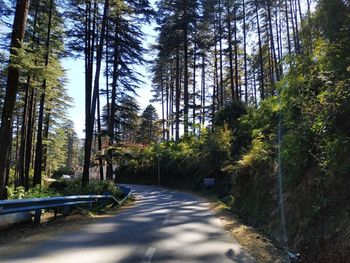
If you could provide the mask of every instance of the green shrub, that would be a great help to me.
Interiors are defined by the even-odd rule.
[[[61,196],[59,195],[61,194],[53,189],[38,185],[34,186],[36,187],[31,188],[26,192],[24,188],[25,187],[20,186],[15,189],[11,188],[7,188],[8,195],[8,199],[22,199],[37,198],[41,198],[50,197]]]
[[[86,187],[82,187],[81,180],[60,180],[50,185],[50,188],[58,192],[62,195],[66,196],[71,195],[104,195],[106,194],[115,196],[116,198],[120,198],[122,195],[121,191],[115,187],[115,183],[111,181],[102,181],[96,180],[90,181]]]
[[[232,207],[234,204],[234,196],[232,195],[228,195],[224,197],[221,199],[222,202],[229,207]]]

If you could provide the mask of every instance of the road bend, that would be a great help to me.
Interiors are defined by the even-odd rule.
[[[71,232],[57,235],[44,242],[36,242],[14,255],[0,258],[0,262],[23,263],[119,263],[182,262],[198,262],[221,263],[229,262],[246,263],[256,262],[223,228],[219,219],[215,217],[208,207],[208,203],[199,197],[187,193],[155,187],[132,185],[133,190],[137,200],[133,206],[124,210],[114,217],[99,220]]]

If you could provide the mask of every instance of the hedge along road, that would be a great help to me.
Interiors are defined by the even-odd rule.
[[[246,263],[255,262],[253,258],[240,247],[238,243],[227,234],[221,225],[219,219],[215,218],[209,209],[207,203],[197,196],[177,191],[154,187],[132,185],[137,201],[132,207],[126,209],[114,217],[96,221],[70,233],[66,233],[53,237],[49,240],[32,245],[28,249],[7,257],[1,257],[0,262],[41,262],[45,263],[54,262],[114,263],[119,262],[141,263],[160,262],[205,262],[216,263],[229,262]]]

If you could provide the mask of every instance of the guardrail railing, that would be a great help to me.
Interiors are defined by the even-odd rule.
[[[60,197],[40,198],[24,199],[10,200],[6,200],[0,201],[0,215],[15,213],[28,212],[35,212],[34,223],[40,224],[41,215],[42,209],[48,209],[64,207],[71,207],[76,205],[97,203],[100,202],[111,202],[117,205],[121,205],[129,196],[131,193],[131,188],[124,187],[120,187],[122,192],[125,196],[121,201],[117,200],[114,196],[110,195],[89,195],[67,196]],[[57,213],[57,210],[54,211]]]

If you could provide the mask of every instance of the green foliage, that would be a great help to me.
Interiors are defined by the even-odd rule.
[[[49,187],[37,185],[26,192],[23,187],[18,187],[15,189],[11,188],[7,188],[8,196],[9,199],[16,199],[39,198],[52,197],[57,196],[80,195],[103,195],[107,194],[115,196],[117,198],[122,198],[122,193],[119,189],[115,187],[115,183],[111,181],[91,181],[87,186],[83,188],[80,180],[57,180],[59,181],[52,182]]]
[[[10,199],[20,199],[37,198],[41,198],[59,196],[61,195],[56,191],[52,189],[43,186],[37,185],[35,187],[31,188],[26,192],[24,188],[25,187],[19,187],[15,189],[7,187],[8,197]]]
[[[121,191],[115,187],[115,183],[111,181],[90,181],[86,187],[82,187],[81,180],[60,180],[55,182],[50,185],[50,189],[52,189],[58,192],[62,195],[66,196],[71,195],[104,195],[106,194],[115,196],[116,198],[120,198],[122,195]]]
[[[264,135],[260,132],[258,132],[255,136],[255,137],[252,141],[252,145],[250,150],[245,154],[242,157],[238,162],[238,166],[239,165],[243,167],[252,167],[257,164],[263,162],[267,160],[271,157],[271,147],[268,142],[264,140]]]
[[[252,112],[252,109],[248,108],[243,104],[238,102],[234,102],[224,106],[221,110],[216,113],[214,122],[215,126],[219,128],[225,127],[230,130],[230,142],[232,147],[231,152],[232,158],[238,158],[241,153],[245,151],[249,144],[251,139],[250,129],[251,131],[251,124],[250,120],[244,121],[244,119],[248,112]]]
[[[199,137],[191,136],[182,139],[178,142],[164,142],[160,144],[154,144],[142,149],[137,147],[132,148],[132,153],[128,154],[129,159],[128,163],[122,166],[117,173],[119,180],[126,182],[153,184],[157,184],[158,158],[159,155],[161,177],[161,184],[167,186],[175,186],[190,189],[199,189],[203,188],[203,179],[209,177],[220,178],[220,183],[229,181],[229,174],[227,168],[230,163],[231,157],[232,141],[233,137],[232,132],[226,124],[222,127],[217,127],[214,132],[203,129]]]
[[[157,141],[160,135],[160,125],[156,109],[152,105],[148,105],[141,115],[141,121],[137,136],[137,141],[144,144],[149,144]]]
[[[228,124],[228,127],[232,130],[234,130],[238,128],[239,122],[237,121],[240,117],[246,113],[246,109],[244,105],[242,103],[238,102],[235,101],[227,105],[219,111],[217,113],[215,116],[214,124],[217,126],[224,126],[224,124]]]
[[[250,136],[251,140],[249,145],[246,150],[242,152],[239,159],[234,163],[232,171],[233,179],[233,186],[230,191],[234,196],[233,202],[230,207],[252,224],[263,224],[269,222],[271,209],[274,205],[275,201],[276,169],[276,165],[275,161],[276,157],[276,113],[277,109],[274,97],[262,102],[260,109],[249,110],[247,115],[241,118],[242,127],[245,127],[246,133],[250,132]]]
[[[62,128],[55,128],[50,134],[49,140],[46,142],[48,149],[47,163],[48,163],[50,170],[55,171],[60,170],[58,169],[62,167],[66,164],[67,150],[67,138],[65,132]]]
[[[349,52],[349,6],[343,1],[326,1],[319,1],[315,15],[309,21],[305,21],[302,36],[303,53],[290,59],[290,67],[282,79],[277,85],[278,95],[261,102],[258,109],[248,109],[247,114],[241,117],[239,129],[244,129],[252,139],[245,151],[241,152],[239,161],[232,167],[234,182],[232,192],[235,198],[231,207],[250,222],[261,226],[273,233],[280,232],[280,216],[277,186],[277,152],[279,145],[281,150],[282,185],[286,210],[287,230],[291,244],[300,249],[315,243],[315,232],[319,243],[332,247],[331,242],[338,242],[339,237],[334,237],[333,241],[324,239],[327,234],[323,229],[339,227],[340,222],[335,222],[334,207],[341,211],[345,208],[341,203],[350,198],[349,191],[348,175],[350,171],[350,146],[350,126],[348,121],[350,114]],[[277,141],[278,117],[280,113],[282,140],[280,146]],[[316,244],[313,249],[318,252],[323,249]],[[307,236],[313,239],[306,241]],[[317,259],[309,262],[318,262]]]
[[[223,199],[222,197],[222,201],[226,206],[231,207],[234,205],[234,196],[232,195],[229,195],[225,196]]]
[[[311,134],[304,130],[300,131],[301,130],[294,131],[292,130],[284,135],[283,141],[281,145],[281,150],[283,169],[283,177],[284,175],[286,185],[290,187],[295,187],[300,183],[303,178],[303,174],[305,170],[310,164],[311,157],[309,151],[312,146],[312,139]]]

